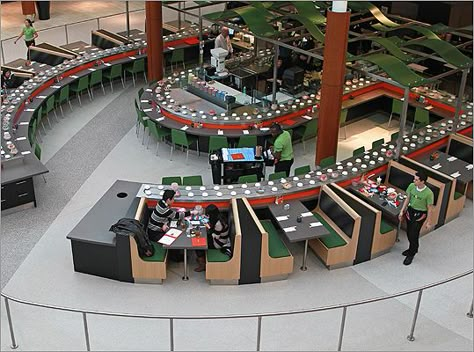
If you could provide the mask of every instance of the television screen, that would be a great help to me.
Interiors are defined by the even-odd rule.
[[[336,224],[337,224],[342,231],[351,239],[352,235],[354,224],[354,219],[338,204],[324,191],[320,193],[319,205],[320,209]]]
[[[230,28],[229,29],[229,35],[234,35],[234,29]]]
[[[452,139],[450,143],[450,147],[448,153],[448,154],[456,157],[459,159],[471,164],[473,163],[473,147],[465,144],[454,139]]]

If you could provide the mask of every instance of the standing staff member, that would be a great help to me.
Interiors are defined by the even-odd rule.
[[[288,131],[284,131],[278,123],[274,123],[270,128],[270,132],[275,139],[272,154],[273,152],[274,158],[274,165],[275,167],[274,172],[285,171],[287,178],[290,174],[290,170],[292,165],[294,161],[294,156],[293,152],[291,136]]]
[[[19,39],[24,36],[25,44],[27,47],[27,60],[30,61],[30,55],[29,48],[31,45],[35,45],[35,40],[38,36],[38,34],[33,26],[32,21],[29,19],[24,20],[25,26],[22,30],[18,37],[14,42],[16,44]]]
[[[215,47],[213,48],[221,48],[225,50],[227,50],[229,55],[232,55],[233,51],[233,49],[230,40],[229,34],[229,30],[228,28],[223,26],[222,28],[221,26],[221,33],[216,37],[215,42]]]
[[[406,191],[407,198],[405,200],[399,215],[399,220],[402,221],[404,214],[406,215],[407,225],[407,235],[409,242],[409,248],[402,253],[406,257],[403,263],[405,265],[410,265],[419,248],[419,238],[420,230],[424,228],[428,229],[432,226],[431,221],[434,199],[434,194],[425,184],[428,176],[422,171],[418,171],[415,175],[414,182],[409,185]]]

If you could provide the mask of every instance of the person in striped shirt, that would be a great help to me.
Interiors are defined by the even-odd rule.
[[[174,202],[175,190],[165,190],[162,198],[157,204],[151,215],[149,220],[147,229],[150,240],[155,241],[159,241],[164,234],[169,229],[169,225],[170,221],[179,219],[190,215],[183,212],[179,212],[171,207]]]
[[[213,203],[206,207],[206,214],[210,220],[206,225],[207,231],[208,249],[221,249],[221,251],[229,256],[232,256],[231,247],[231,241],[229,231],[229,224],[223,215]],[[201,250],[196,251],[198,266],[193,271],[200,272],[205,271],[206,267],[205,258],[205,252]]]

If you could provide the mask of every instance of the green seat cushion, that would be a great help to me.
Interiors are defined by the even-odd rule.
[[[454,200],[456,200],[462,197],[464,194],[457,192],[455,192],[454,196]]]
[[[279,236],[276,229],[270,220],[262,220],[261,223],[265,230],[268,234],[269,249],[269,253],[270,257],[274,258],[278,258],[290,256],[290,253],[285,245]]]
[[[323,224],[323,225],[329,232],[329,234],[321,237],[319,237],[319,239],[328,249],[346,245],[346,241],[322,218],[319,214],[313,214],[316,219]]]
[[[385,234],[393,230],[395,228],[390,225],[390,224],[386,222],[382,219],[381,221],[380,228],[380,232],[381,234]]]
[[[153,248],[154,246],[155,251],[154,255],[150,257],[141,257],[141,259],[147,262],[164,262],[166,255],[166,251],[168,251],[164,248],[163,248],[161,244],[154,242],[152,242]]]
[[[223,253],[222,252],[220,249],[208,249],[207,254],[207,261],[210,262],[226,262],[230,260],[231,258],[227,255]]]

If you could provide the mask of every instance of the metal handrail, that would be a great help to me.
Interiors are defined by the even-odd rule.
[[[343,309],[338,345],[338,351],[342,349],[343,334],[346,320],[347,308],[404,296],[413,293],[418,292],[418,296],[413,320],[410,333],[407,337],[409,341],[414,341],[414,331],[421,302],[422,292],[427,289],[435,287],[461,278],[473,274],[472,269],[463,273],[455,275],[446,279],[416,288],[403,291],[397,293],[348,303],[331,305],[313,308],[287,311],[282,311],[262,313],[219,315],[194,316],[180,315],[182,316],[171,315],[159,315],[139,314],[86,310],[81,309],[64,307],[34,302],[17,298],[2,292],[0,294],[5,300],[7,315],[12,343],[11,348],[14,349],[18,347],[14,334],[9,305],[9,300],[22,304],[51,309],[72,312],[81,313],[83,317],[86,345],[87,350],[90,351],[90,345],[87,321],[87,314],[110,316],[136,318],[170,320],[170,350],[174,351],[174,320],[197,320],[257,318],[257,345],[256,350],[259,351],[261,342],[261,323],[263,317],[281,316],[311,313],[339,309]],[[472,318],[472,301],[470,309],[466,316]]]

